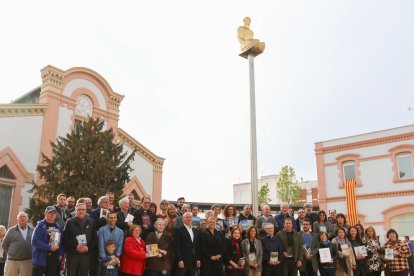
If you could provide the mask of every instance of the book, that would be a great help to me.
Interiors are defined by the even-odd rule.
[[[394,260],[394,250],[390,248],[385,248],[385,259],[390,260]]]
[[[100,218],[105,218],[106,220],[109,213],[109,211],[110,210],[101,208],[100,211]]]
[[[270,261],[275,262],[279,261],[278,260],[278,252],[270,252]]]
[[[224,225],[223,220],[217,220],[216,225],[216,230],[218,231],[222,231],[224,229]]]
[[[250,263],[255,263],[257,262],[256,255],[255,253],[250,253],[249,252],[248,257]]]
[[[241,220],[240,223],[242,227],[242,229],[243,231],[248,230],[252,225],[253,227],[253,220]]]
[[[85,245],[86,247],[87,243],[86,236],[85,234],[80,234],[82,235],[77,235],[76,238],[79,245]]]
[[[58,231],[51,231],[50,234],[49,245],[53,246],[57,246],[59,247],[61,235],[62,234]]]
[[[149,215],[142,215],[142,219],[143,225],[149,225],[150,223],[150,219]]]
[[[319,249],[320,261],[322,263],[327,263],[332,261],[331,252],[330,254],[330,249],[328,248],[321,248]]]
[[[327,227],[325,226],[320,226],[319,228],[319,232],[323,232],[327,233]]]
[[[126,218],[125,218],[124,222],[132,222],[134,218],[134,216],[130,214],[127,214]]]
[[[343,252],[344,254],[349,256],[349,246],[346,244],[345,244],[341,245],[342,254]]]
[[[146,251],[148,255],[148,257],[154,257],[158,256],[158,244],[150,244],[146,245]]]
[[[196,228],[197,229],[199,229],[200,228],[200,224],[201,220],[199,217],[194,217],[193,215],[192,220],[192,226]]]
[[[366,249],[366,247],[364,246],[356,246],[358,247],[354,247],[355,255],[358,257],[364,257],[368,256]]]

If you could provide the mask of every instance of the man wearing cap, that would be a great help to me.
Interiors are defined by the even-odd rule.
[[[86,204],[80,203],[75,206],[76,216],[68,220],[63,231],[62,240],[66,254],[67,276],[88,276],[90,263],[90,252],[93,248],[97,248],[97,232],[93,222],[90,218],[86,216]]]
[[[54,275],[58,275],[61,261],[64,252],[62,247],[60,245],[60,241],[62,230],[58,223],[56,221],[57,212],[54,206],[48,206],[44,212],[45,218],[39,222],[34,230],[32,238],[32,261],[33,265],[32,272],[32,276]]]
[[[5,236],[3,240],[2,247],[7,253],[7,259],[5,263],[5,267],[4,276],[14,276],[18,275],[23,276],[30,276],[32,273],[32,250],[31,239],[33,232],[33,228],[28,225],[28,215],[24,212],[20,212],[17,216],[18,223],[16,226],[10,227]]]

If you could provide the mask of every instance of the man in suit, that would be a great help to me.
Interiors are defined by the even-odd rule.
[[[303,240],[300,234],[293,230],[293,219],[289,217],[286,217],[284,223],[284,229],[278,232],[276,236],[280,239],[283,251],[284,259],[282,263],[282,276],[297,276],[298,272],[298,268],[302,267],[303,255],[304,255],[303,250]]]
[[[178,266],[176,276],[191,276],[195,275],[196,269],[200,267],[199,241],[199,233],[197,229],[193,228],[192,223],[192,212],[187,212],[183,214],[183,222],[184,224],[174,230],[174,247]]]

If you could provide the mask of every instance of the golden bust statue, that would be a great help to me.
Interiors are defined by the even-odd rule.
[[[245,17],[243,21],[244,21],[244,26],[240,26],[238,29],[238,38],[240,45],[241,43],[240,49],[242,52],[248,49],[253,47],[257,48],[262,53],[265,47],[265,43],[253,38],[254,34],[252,30],[250,30],[249,25],[250,27],[251,20],[249,17]]]

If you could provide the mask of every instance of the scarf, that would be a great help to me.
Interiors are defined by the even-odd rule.
[[[231,239],[231,243],[236,250],[237,254],[237,258],[239,259],[241,255],[240,248],[238,241],[239,240],[237,240],[232,237]]]
[[[335,238],[338,244],[338,250],[341,251],[342,251],[341,245],[346,244],[348,245],[349,249],[350,250],[351,250],[351,246],[349,241],[346,237],[345,239],[345,243],[344,243],[337,237]],[[348,269],[347,267],[345,258],[338,258],[338,259],[339,264],[343,270],[347,273],[348,273]]]

